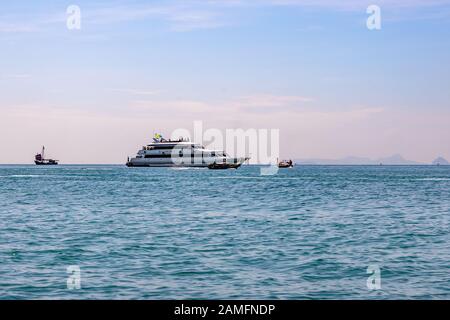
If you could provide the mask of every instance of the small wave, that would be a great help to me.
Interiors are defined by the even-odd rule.
[[[265,176],[219,176],[217,177],[212,177],[210,178],[217,179],[261,179],[282,180],[305,180],[304,178],[298,177],[285,177]]]
[[[419,179],[415,179],[418,181],[450,181],[450,178],[421,178]]]
[[[24,178],[33,177],[31,178],[38,177],[42,177],[42,175],[8,175],[10,176],[6,176],[4,177],[20,178]]]

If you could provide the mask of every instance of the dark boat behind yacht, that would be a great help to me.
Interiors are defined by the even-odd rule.
[[[38,165],[58,165],[58,160],[50,159],[45,159],[45,148],[43,145],[42,150],[42,152],[41,153],[36,155],[35,158],[35,164]]]
[[[208,168],[211,169],[219,170],[228,169],[238,169],[243,163],[244,162],[239,162],[237,161],[233,163],[226,162],[218,163],[214,162],[214,163],[208,165]],[[243,160],[246,161],[250,159],[247,157]]]

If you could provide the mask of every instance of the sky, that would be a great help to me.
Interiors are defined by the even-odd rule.
[[[43,144],[49,155],[66,163],[123,163],[152,138],[154,131],[167,136],[177,128],[192,128],[194,121],[202,120],[204,128],[279,129],[281,158],[339,158],[349,156],[377,158],[400,154],[408,159],[428,163],[440,155],[450,160],[450,0],[348,0],[184,0],[150,1],[20,0],[0,3],[0,163],[31,163]],[[370,4],[381,8],[381,30],[369,30],[366,25],[369,14],[365,11]],[[67,7],[77,5],[81,12],[81,29],[67,29]]]

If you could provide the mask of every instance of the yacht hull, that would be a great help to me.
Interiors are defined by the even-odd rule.
[[[126,165],[128,167],[194,167],[207,168],[209,164],[181,164],[167,163],[159,164],[155,163],[135,162],[127,162]]]
[[[134,158],[129,160],[126,164],[127,167],[184,167],[207,168],[213,166],[219,166],[224,165],[230,168],[232,167],[237,168],[243,164],[248,158],[231,158],[224,161],[221,158],[220,161],[216,161],[216,159],[211,159],[208,161],[198,162],[192,161],[182,161],[177,159],[173,161],[159,161],[143,159]]]

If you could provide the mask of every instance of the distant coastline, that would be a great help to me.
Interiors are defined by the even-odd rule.
[[[393,166],[398,165],[402,166],[409,165],[414,165],[418,166],[425,165],[450,165],[448,161],[442,157],[439,157],[433,161],[429,163],[425,163],[409,160],[398,154],[389,157],[374,159],[367,158],[361,157],[355,157],[351,156],[339,159],[295,159],[294,162],[300,165],[388,165]]]

